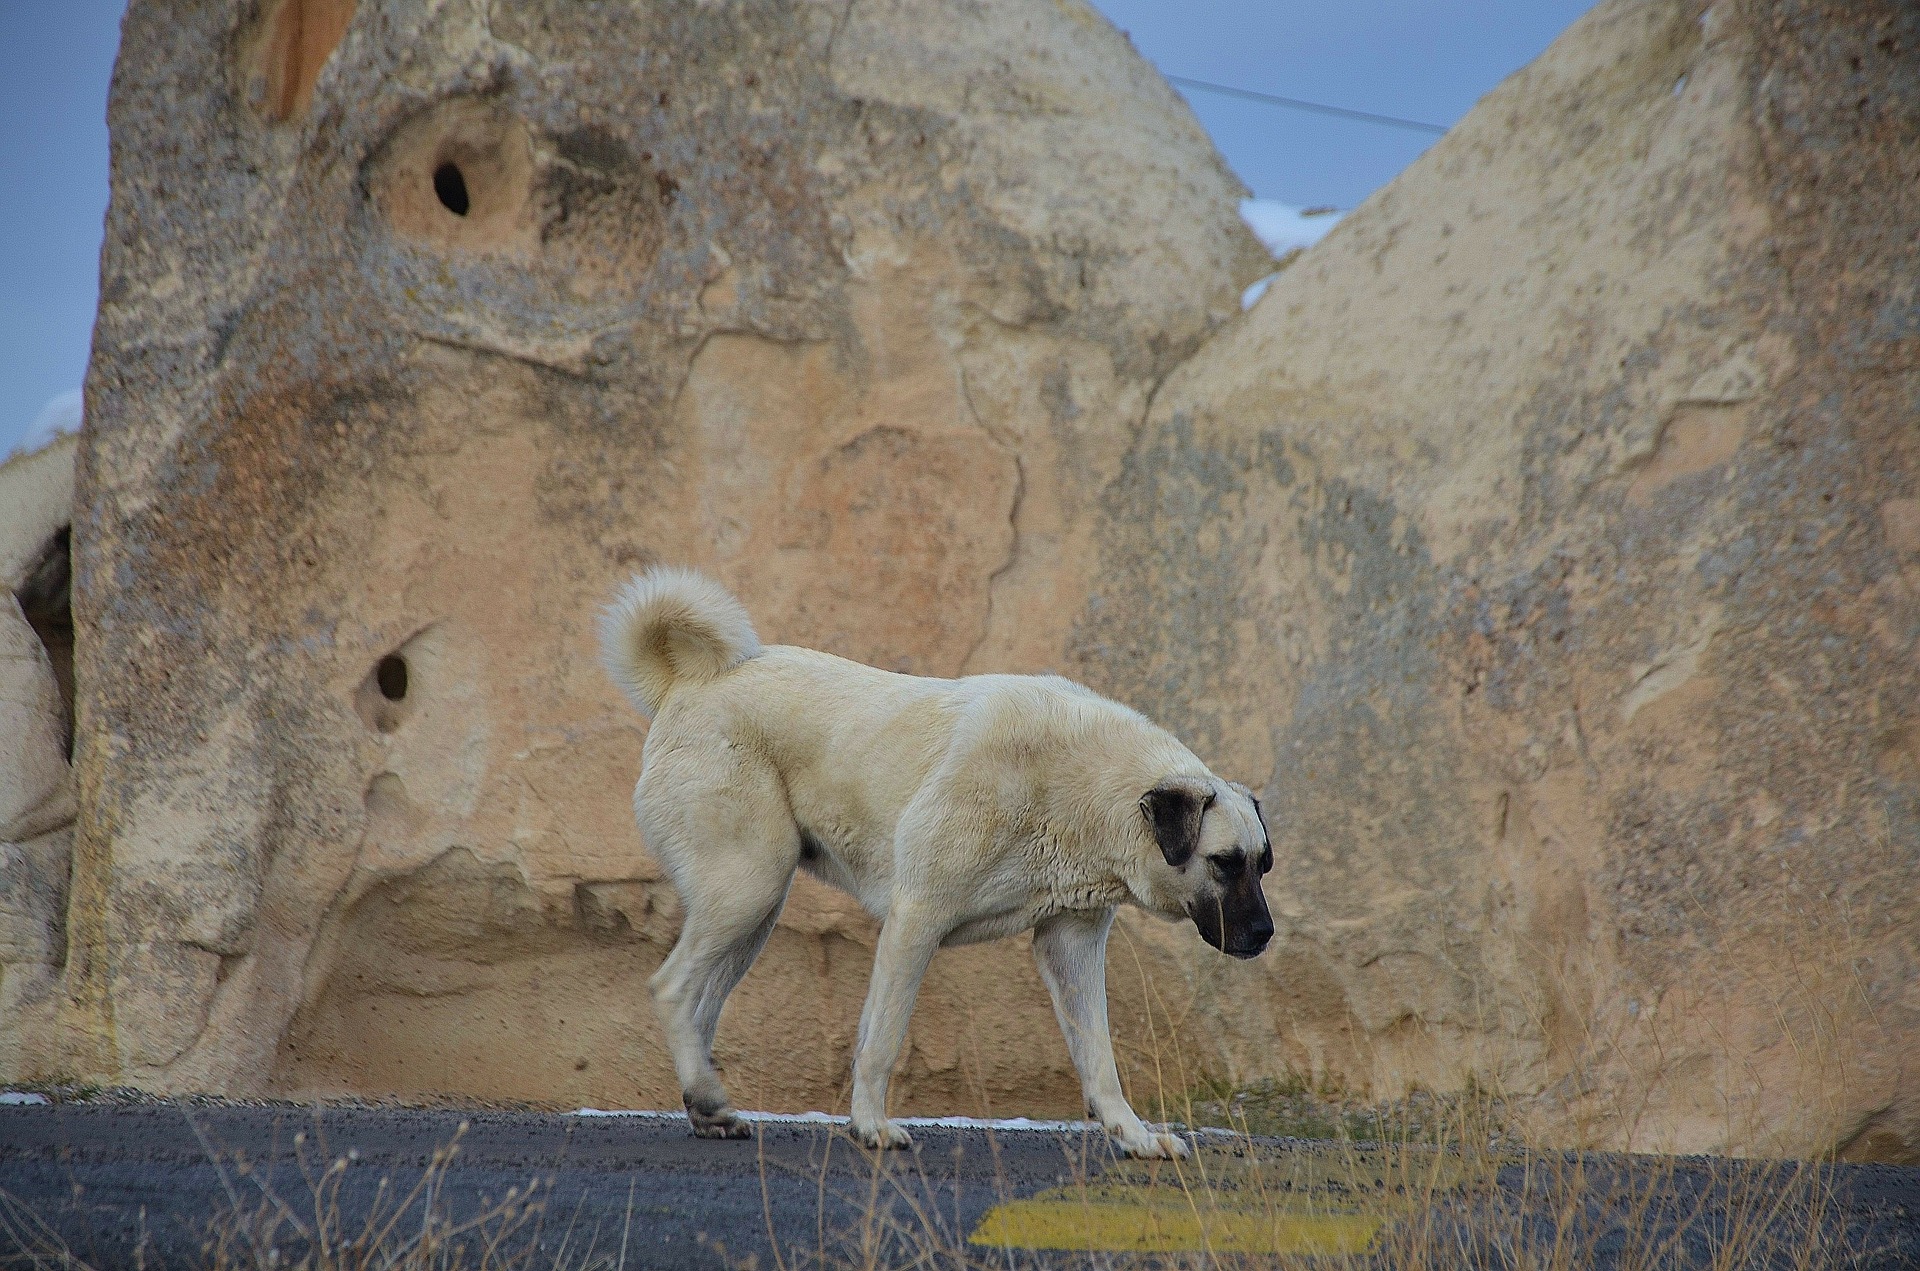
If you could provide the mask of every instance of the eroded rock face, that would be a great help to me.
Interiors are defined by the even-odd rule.
[[[75,804],[69,753],[73,731],[73,631],[70,607],[70,518],[76,438],[66,436],[35,452],[0,463],[0,664],[0,1021],[0,1073],[29,1069],[54,1035],[57,987],[66,961],[66,910]]]
[[[1107,23],[1081,5],[413,3],[133,4],[111,98],[115,179],[80,486],[81,786],[66,1009],[43,1067],[180,1090],[437,1093],[671,1107],[677,1094],[644,991],[676,928],[674,897],[642,850],[628,809],[643,727],[597,671],[590,618],[618,580],[652,560],[700,565],[747,597],[763,636],[930,674],[1054,665],[1091,572],[1093,516],[1158,383],[1222,321],[1269,262],[1234,214],[1238,189],[1181,103]],[[848,900],[803,882],[720,1038],[735,1093],[749,1107],[831,1107],[841,1099],[874,930]],[[944,955],[929,982],[900,1088],[905,1108],[1071,1111],[1078,1088],[1024,947]],[[1121,1017],[1137,1022],[1146,990],[1120,969]]]
[[[1599,7],[1273,284],[1256,309],[1174,374],[1103,499],[1099,579],[1075,626],[1073,670],[1171,723],[1231,770],[1261,772],[1280,865],[1270,887],[1283,930],[1256,1008],[1238,985],[1212,1009],[1241,1073],[1291,1065],[1378,1091],[1479,1082],[1532,1094],[1544,1126],[1564,1139],[1641,1147],[1847,1153],[1913,1160],[1920,1151],[1920,1006],[1914,897],[1920,884],[1920,770],[1914,736],[1920,629],[1920,238],[1911,184],[1920,159],[1920,18],[1910,6],[1615,2]]]

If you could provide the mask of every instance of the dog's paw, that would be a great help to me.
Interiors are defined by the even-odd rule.
[[[724,1117],[695,1121],[693,1125],[693,1133],[698,1137],[713,1139],[748,1139],[752,1133],[750,1125],[735,1115],[729,1115]]]
[[[710,1107],[697,1107],[690,1102],[686,1107],[694,1136],[711,1139],[745,1139],[751,1137],[751,1128],[748,1123],[741,1119],[733,1108],[723,1103]]]
[[[1124,1154],[1130,1157],[1142,1159],[1187,1159],[1191,1153],[1191,1147],[1183,1138],[1170,1133],[1152,1133],[1142,1130],[1135,1135],[1119,1137],[1119,1145]]]
[[[875,1150],[907,1149],[913,1147],[913,1140],[907,1131],[895,1122],[886,1119],[871,1127],[852,1127],[854,1136],[867,1148]]]

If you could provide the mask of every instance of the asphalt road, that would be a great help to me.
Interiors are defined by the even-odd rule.
[[[478,1247],[494,1236],[521,1250],[531,1241],[544,1253],[534,1264],[717,1269],[756,1256],[764,1268],[777,1238],[784,1259],[817,1262],[872,1247],[882,1262],[900,1262],[927,1242],[961,1245],[985,1213],[1005,1195],[1041,1190],[1105,1164],[1106,1148],[1097,1138],[1026,1132],[997,1136],[951,1130],[916,1129],[917,1152],[874,1159],[826,1126],[768,1124],[750,1141],[697,1141],[682,1120],[581,1117],[533,1113],[383,1109],[67,1105],[0,1109],[0,1187],[13,1199],[16,1234],[30,1210],[74,1256],[96,1269],[204,1267],[223,1239],[237,1262],[252,1238],[297,1246],[314,1231],[317,1211],[338,1241],[403,1211],[389,1242],[413,1238],[430,1209],[438,1225],[465,1228],[450,1239]],[[414,1189],[428,1177],[433,1194]]]
[[[917,1127],[913,1154],[867,1155],[830,1125],[762,1124],[749,1142],[695,1141],[682,1120],[376,1108],[77,1104],[0,1109],[0,1265],[154,1269],[257,1266],[288,1264],[313,1245],[354,1245],[461,1247],[461,1255],[414,1265],[532,1268],[808,1268],[828,1266],[1112,1266],[1131,1249],[1163,1262],[1205,1265],[1205,1254],[1367,1252],[1366,1262],[1391,1267],[1445,1252],[1442,1265],[1508,1267],[1518,1252],[1578,1249],[1572,1267],[1842,1266],[1920,1268],[1920,1169],[1847,1165],[1819,1171],[1657,1158],[1537,1157],[1475,1172],[1448,1156],[1385,1155],[1282,1140],[1218,1141],[1180,1171],[1115,1160],[1098,1134]]]

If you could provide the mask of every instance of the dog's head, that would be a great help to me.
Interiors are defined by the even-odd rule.
[[[1169,917],[1190,917],[1208,945],[1243,960],[1260,954],[1275,931],[1260,880],[1274,865],[1271,845],[1256,801],[1247,787],[1210,778],[1177,776],[1164,779],[1143,795],[1138,804],[1168,869],[1154,869],[1155,903],[1148,906]]]

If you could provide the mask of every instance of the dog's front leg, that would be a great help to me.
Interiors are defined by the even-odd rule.
[[[910,1147],[911,1135],[886,1116],[888,1084],[903,1042],[919,986],[944,931],[909,907],[896,904],[888,914],[880,934],[869,990],[861,1017],[855,1061],[851,1116],[851,1131],[865,1146],[881,1149]]]
[[[1114,913],[1110,908],[1097,911],[1060,913],[1044,920],[1035,927],[1034,951],[1041,975],[1048,987],[1091,1112],[1130,1157],[1184,1158],[1189,1150],[1186,1143],[1174,1135],[1152,1133],[1131,1108],[1120,1085],[1109,1032],[1105,980],[1106,945]]]

